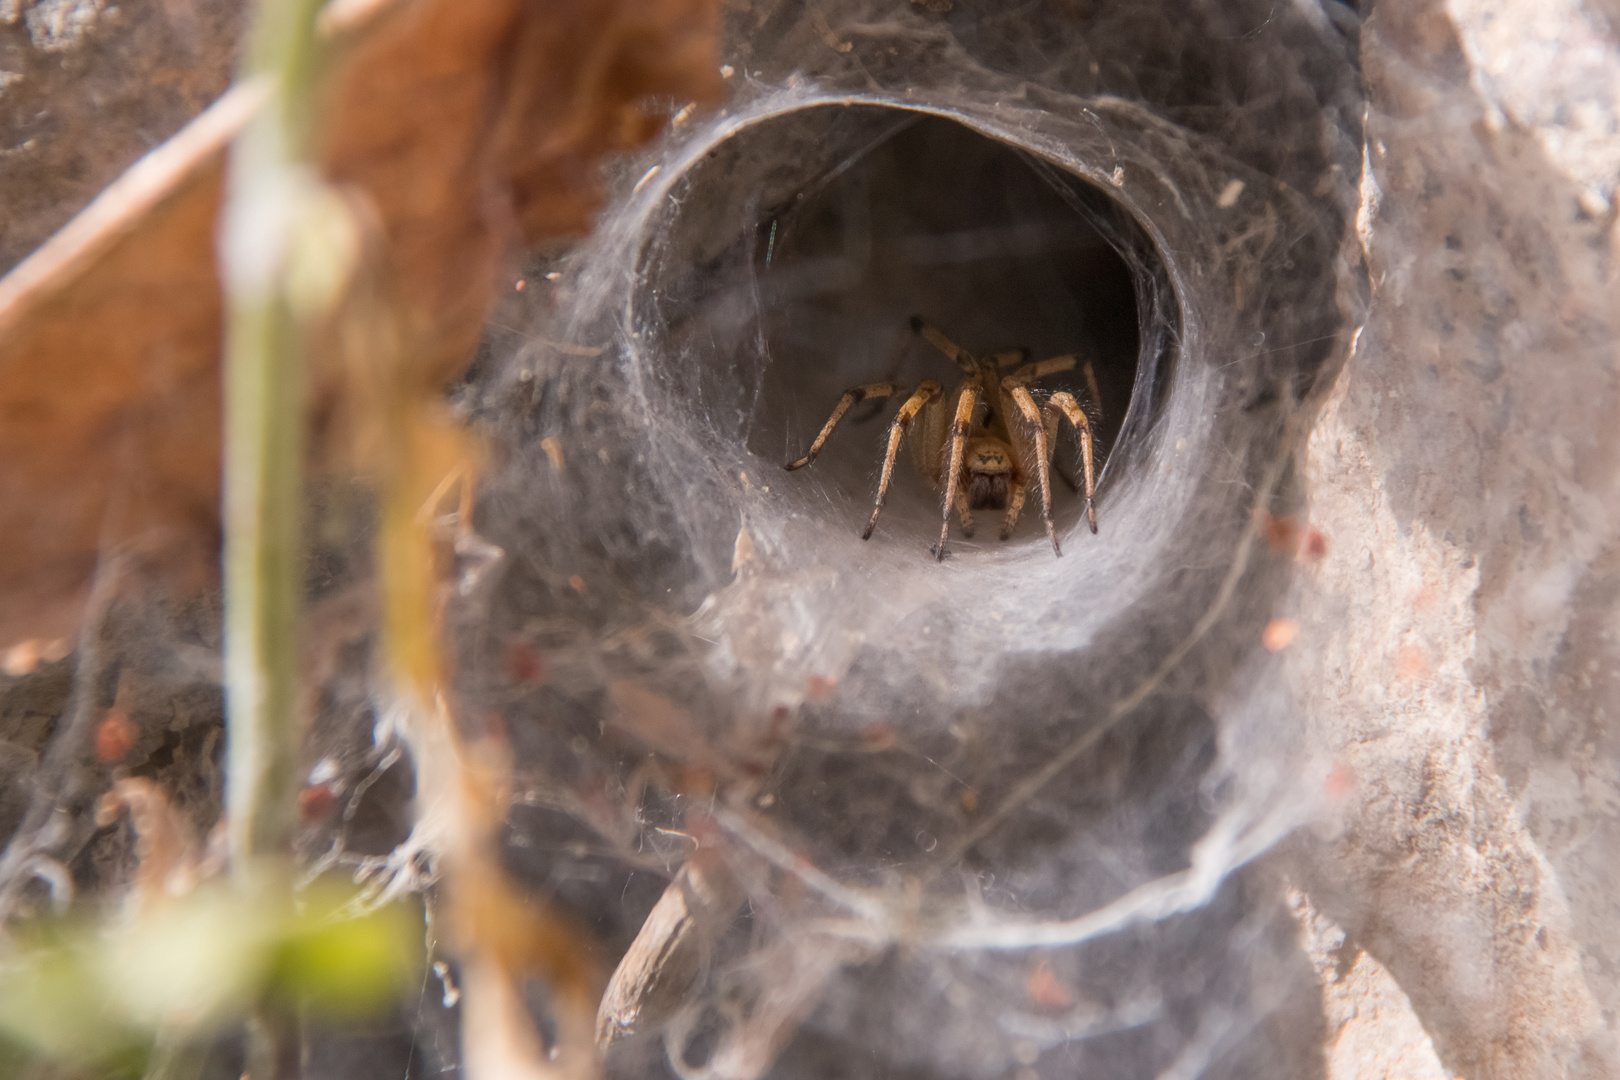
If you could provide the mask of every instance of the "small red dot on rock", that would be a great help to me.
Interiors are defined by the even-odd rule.
[[[530,642],[516,641],[511,644],[507,652],[507,662],[508,674],[515,683],[539,683],[544,681],[545,667],[542,655]]]
[[[1279,618],[1269,621],[1262,633],[1262,644],[1269,651],[1276,652],[1284,649],[1296,639],[1300,627],[1296,620],[1289,618]]]
[[[297,803],[299,818],[306,824],[312,824],[325,818],[331,811],[336,802],[336,796],[329,783],[323,783],[306,786],[299,792]]]
[[[863,746],[870,751],[879,751],[891,749],[898,743],[898,734],[892,726],[882,723],[876,723],[865,728],[862,733]]]
[[[138,737],[138,730],[123,708],[113,706],[97,727],[95,742],[96,757],[101,762],[110,764],[123,760],[133,748]]]
[[[1324,782],[1325,793],[1332,798],[1338,798],[1348,793],[1355,784],[1355,774],[1351,768],[1341,763],[1336,763],[1329,770]]]
[[[1417,644],[1406,644],[1397,651],[1394,664],[1397,681],[1412,682],[1420,680],[1431,674],[1431,662],[1425,649]]]
[[[1325,534],[1315,527],[1310,527],[1305,532],[1300,542],[1297,557],[1301,562],[1318,562],[1327,555],[1328,543]]]
[[[1270,549],[1277,552],[1288,552],[1294,550],[1298,534],[1298,527],[1292,517],[1276,517],[1262,511],[1260,515],[1261,531],[1265,541]]]
[[[1026,980],[1026,992],[1029,998],[1034,1004],[1051,1009],[1066,1008],[1073,1004],[1073,996],[1069,988],[1057,977],[1048,964],[1041,962]]]
[[[836,680],[817,675],[812,675],[807,679],[806,692],[806,699],[813,703],[823,703],[831,698],[837,686]]]

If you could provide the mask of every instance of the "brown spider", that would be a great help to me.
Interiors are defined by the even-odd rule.
[[[942,384],[932,380],[923,382],[904,403],[890,428],[875,508],[861,538],[870,539],[884,505],[900,443],[911,422],[921,414],[919,436],[910,442],[916,466],[937,486],[944,486],[942,531],[934,556],[945,559],[953,504],[960,515],[964,536],[973,535],[972,509],[1006,509],[999,539],[1009,539],[1026,498],[1026,485],[1032,474],[1039,481],[1042,517],[1056,555],[1061,554],[1051,515],[1049,468],[1061,418],[1067,418],[1079,435],[1082,452],[1086,512],[1092,533],[1098,532],[1094,503],[1093,444],[1089,420],[1070,393],[1059,391],[1038,405],[1028,386],[1034,380],[1076,367],[1073,355],[1022,365],[1004,375],[1002,369],[1029,358],[1027,349],[974,357],[917,317],[911,318],[912,329],[956,363],[967,376],[955,391],[954,421],[944,405]],[[892,383],[873,383],[846,390],[805,456],[784,466],[790,472],[813,462],[839,420],[858,401],[904,394],[904,388]],[[1084,369],[1095,396],[1095,382],[1088,363]]]

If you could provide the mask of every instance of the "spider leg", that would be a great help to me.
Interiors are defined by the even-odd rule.
[[[1021,483],[1015,481],[1010,484],[1007,510],[999,537],[1003,541],[1009,539],[1013,532],[1018,518],[1026,498],[1026,487]]]
[[[913,330],[955,363],[967,374],[974,375],[977,371],[972,356],[953,342],[937,329],[917,316],[913,316],[910,323]]]
[[[1001,378],[1003,385],[1010,388],[1024,386],[1031,382],[1044,376],[1074,369],[1077,359],[1072,355],[1065,355],[1034,363],[1026,364]]]
[[[900,444],[908,426],[919,411],[931,401],[937,400],[942,393],[942,386],[937,382],[931,380],[923,382],[903,405],[890,426],[886,451],[874,510],[868,524],[862,534],[862,540],[869,539],[875,529],[880,514],[884,506]]]
[[[1028,361],[1031,354],[1027,347],[1021,347],[1017,349],[1005,351],[993,354],[990,358],[998,370],[1003,370],[1015,364],[1022,363]]]
[[[1083,366],[1083,371],[1088,390],[1095,407],[1100,411],[1102,402],[1099,386],[1092,365],[1088,360]]]
[[[971,510],[968,500],[967,489],[959,486],[956,493],[955,505],[961,521],[963,536],[970,539],[973,535],[974,529]]]
[[[1052,464],[1053,471],[1071,493],[1078,494],[1080,490],[1080,485],[1073,471],[1060,459],[1054,457]],[[1095,403],[1100,403],[1101,397],[1093,367],[1090,362],[1085,362],[1082,368],[1091,399]],[[1047,411],[1049,415],[1048,434],[1049,443],[1055,447],[1057,434],[1057,423],[1063,414],[1048,402]]]
[[[849,389],[842,396],[805,456],[784,466],[786,470],[793,471],[806,466],[813,462],[838,422],[853,405],[866,399],[887,397],[903,393],[904,388],[894,383],[885,382],[862,385]]]
[[[942,477],[945,481],[942,530],[940,540],[935,550],[936,559],[942,561],[946,557],[951,509],[956,501],[957,493],[960,489],[960,476],[966,438],[972,427],[972,417],[978,402],[978,387],[970,380],[963,387],[959,396],[951,431],[949,452]]]
[[[1051,471],[1072,494],[1078,494],[1080,489],[1074,474],[1055,453],[1062,416],[1061,412],[1048,402],[1041,407],[1045,421],[1048,446],[1049,450],[1054,450],[1054,455],[1050,463]]]
[[[1042,517],[1056,556],[1062,556],[1051,514],[1051,492],[1048,461],[1049,457],[1047,436],[1044,420],[1027,388],[1021,384],[1015,384],[1010,388],[1009,395],[1021,417],[1029,426],[1029,434],[1035,448],[1035,466],[1040,488]]]
[[[1095,534],[1098,530],[1094,499],[1094,479],[1093,438],[1089,421],[1071,394],[1059,391],[1051,396],[1049,403],[1059,409],[1075,428],[1080,439],[1083,465],[1086,511],[1091,531]]]

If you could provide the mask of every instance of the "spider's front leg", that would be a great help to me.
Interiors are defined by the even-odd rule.
[[[870,539],[886,500],[897,454],[903,437],[912,420],[922,408],[930,402],[938,399],[942,392],[942,386],[937,382],[931,380],[923,382],[901,408],[890,427],[886,452],[874,510],[868,524],[862,534],[862,540]],[[829,421],[829,430],[833,421]]]
[[[785,470],[792,471],[805,467],[813,462],[839,421],[853,405],[869,398],[883,398],[904,393],[904,388],[898,384],[885,382],[861,385],[845,391],[805,456],[785,465]]]
[[[958,488],[956,495],[955,504],[961,523],[963,537],[972,538],[974,530],[972,515],[966,486]]]
[[[961,481],[961,471],[966,439],[972,427],[973,414],[978,402],[978,387],[971,382],[963,386],[959,396],[951,430],[949,450],[942,475],[945,481],[942,530],[935,552],[936,560],[943,561],[947,553],[950,513],[956,501]]]
[[[937,349],[960,368],[970,377],[977,376],[977,368],[971,355],[937,329],[917,316],[913,316],[910,321],[912,330]]]
[[[1021,421],[1028,425],[1028,435],[1034,447],[1034,465],[1040,488],[1042,518],[1056,556],[1062,556],[1051,514],[1051,498],[1048,443],[1045,422],[1028,389],[1022,385],[1015,385],[1007,392]]]
[[[1020,513],[1026,499],[1026,487],[1021,483],[1013,480],[1009,487],[1009,494],[1006,513],[999,537],[1004,542],[1011,537]]]
[[[1084,480],[1085,504],[1089,527],[1093,534],[1098,533],[1098,527],[1094,499],[1093,437],[1089,421],[1072,395],[1066,392],[1057,392],[1050,397],[1049,403],[1059,409],[1075,428],[1081,443]]]
[[[1009,388],[1019,386],[1024,386],[1048,375],[1072,370],[1076,364],[1076,357],[1072,355],[1064,355],[1037,362],[1025,364],[1003,377],[1003,385]]]

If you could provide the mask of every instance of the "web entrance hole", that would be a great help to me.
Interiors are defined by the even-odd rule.
[[[928,378],[952,388],[962,377],[950,361],[911,332],[908,318],[918,314],[974,354],[1022,348],[1035,360],[1070,354],[1091,367],[1092,380],[1080,368],[1041,380],[1045,390],[1070,390],[1085,406],[1095,426],[1100,466],[1123,428],[1136,378],[1140,341],[1136,289],[1130,267],[1098,224],[1110,219],[1105,195],[1014,148],[945,118],[889,111],[892,135],[861,148],[778,206],[762,208],[756,258],[768,364],[760,414],[748,445],[761,456],[788,459],[803,453],[843,389],[869,381],[893,381],[911,389]],[[900,404],[893,400],[857,406],[809,472],[785,481],[830,487],[850,527],[860,529],[871,502],[888,421]],[[890,497],[885,526],[928,533],[937,527],[938,495],[922,476],[906,466]],[[1077,513],[1078,447],[1067,431],[1059,439],[1055,507],[1065,524]],[[1041,536],[1037,523],[1026,520],[1013,538],[1018,543]]]
[[[804,453],[845,389],[866,383],[894,382],[909,390],[932,378],[953,392],[962,372],[911,330],[910,319],[919,315],[975,356],[1024,348],[1033,361],[1074,354],[1079,363],[1034,385],[1038,395],[1067,390],[1083,405],[1093,425],[1102,506],[1127,454],[1115,453],[1147,432],[1170,385],[1176,305],[1148,235],[1109,194],[1030,151],[943,116],[882,105],[821,105],[795,110],[752,124],[713,145],[674,188],[671,233],[649,253],[651,334],[710,355],[709,369],[681,391],[722,435],[734,433],[755,461],[755,479],[846,533],[860,534],[871,511],[889,423],[904,399],[866,401],[848,413],[811,468],[788,476],[779,467]],[[939,493],[903,451],[877,534],[924,550],[939,527]],[[1054,454],[1053,505],[1061,536],[1072,534],[1082,513],[1079,441],[1065,423]],[[1008,549],[1043,540],[1034,485]],[[975,537],[962,551],[997,546],[1001,510],[977,511]],[[682,251],[699,255],[689,262],[668,257]]]

